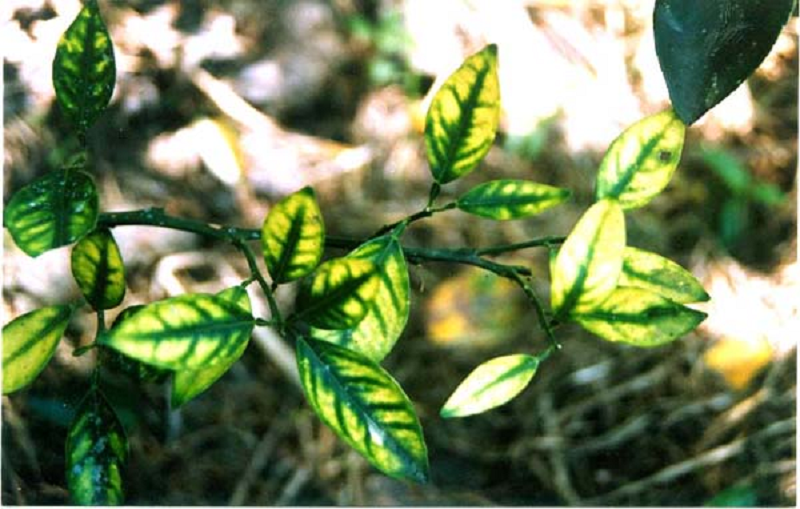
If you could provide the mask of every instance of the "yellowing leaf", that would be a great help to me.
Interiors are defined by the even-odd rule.
[[[120,304],[124,298],[126,286],[124,264],[118,246],[109,230],[105,229],[98,229],[81,239],[73,249],[71,256],[71,268],[73,276],[87,301],[96,309],[110,309]]]
[[[470,173],[489,150],[495,138],[499,121],[500,103],[499,84],[497,70],[497,46],[492,44],[468,58],[444,83],[434,96],[426,118],[425,141],[429,161],[434,180],[441,185]]]
[[[571,194],[568,190],[554,187],[530,181],[505,179],[486,182],[475,187],[459,198],[457,202],[457,207],[466,212],[491,219],[500,220],[517,219],[532,216],[559,204],[568,198]]]
[[[625,247],[623,266],[618,285],[626,287],[633,287],[645,289],[679,303],[703,302],[709,300],[709,296],[705,291],[699,281],[689,272],[676,263],[659,255],[631,247]]]
[[[733,338],[724,338],[718,341],[705,352],[703,356],[704,361],[707,366],[721,374],[730,386],[737,390],[745,389],[756,375],[772,360],[773,353],[769,342],[763,339],[754,341],[749,341]]]

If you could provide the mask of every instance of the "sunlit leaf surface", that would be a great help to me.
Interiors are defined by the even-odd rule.
[[[491,181],[478,185],[459,198],[457,202],[458,208],[466,212],[491,219],[500,220],[518,219],[534,215],[557,205],[567,199],[570,195],[570,191],[530,181],[505,179]]]
[[[68,305],[41,308],[19,316],[4,326],[2,331],[3,341],[3,394],[8,394],[18,390],[31,383],[47,364],[52,356],[67,327],[73,311],[73,307]]]
[[[685,126],[671,108],[657,114],[646,117],[628,128],[612,142],[600,166],[596,184],[596,195],[597,199],[616,198],[625,210],[643,206],[664,189],[671,179],[680,160],[685,137]]]
[[[563,316],[573,310],[580,311],[591,309],[601,303],[615,288],[621,271],[625,244],[625,227],[624,216],[620,207],[615,201],[606,199],[597,202],[588,209],[575,226],[560,249],[552,270],[551,302],[553,310]]]
[[[70,244],[95,228],[98,212],[98,197],[94,182],[88,174],[74,169],[63,169],[50,172],[16,192],[5,208],[3,222],[17,245],[28,255],[35,257],[49,250]]]
[[[312,408],[327,425],[378,469],[389,476],[408,479],[418,482],[426,482],[428,478],[428,466],[427,451],[420,424],[411,402],[394,379],[376,363],[357,353],[329,343],[299,338],[297,342],[297,362],[304,391]]]
[[[277,283],[284,283],[310,274],[319,263],[323,252],[324,236],[324,222],[313,189],[308,186],[280,201],[271,209],[264,222],[261,235],[263,256],[271,278]]]
[[[537,370],[539,360],[535,357],[524,354],[518,354],[494,358],[481,364],[466,377],[452,394],[440,411],[440,415],[444,418],[462,417],[481,413],[504,404],[514,398],[527,386]]]
[[[624,253],[623,268],[618,282],[618,286],[633,287],[645,289],[679,303],[703,302],[709,300],[709,296],[700,283],[692,274],[676,263],[657,254],[627,246]]]
[[[96,309],[107,309],[112,308],[120,304],[124,298],[126,286],[124,264],[118,246],[109,230],[105,229],[99,229],[82,238],[72,250],[71,259],[71,268],[73,276],[87,301]]]
[[[497,70],[497,46],[492,44],[468,58],[443,84],[434,96],[426,118],[425,141],[429,161],[434,180],[444,185],[472,171],[489,150],[495,138],[499,120],[500,104],[499,84]]]
[[[171,371],[146,364],[127,356],[116,350],[109,348],[101,348],[102,364],[114,372],[124,374],[141,383],[163,383],[171,373]],[[139,311],[145,308],[145,305],[134,305],[126,308],[119,313],[115,319],[111,327],[113,329]]]
[[[122,475],[128,452],[127,439],[122,425],[113,409],[98,389],[90,389],[80,405],[68,432],[66,444],[66,469],[67,483],[72,503],[78,505],[122,505],[124,497]]]
[[[619,287],[600,305],[584,312],[573,313],[572,318],[583,327],[598,336],[609,341],[626,343],[634,346],[645,347],[657,346],[673,341],[697,327],[707,317],[705,313],[689,308],[647,290],[637,288]]]

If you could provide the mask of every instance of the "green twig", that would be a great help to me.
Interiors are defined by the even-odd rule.
[[[546,236],[518,243],[500,245],[477,249],[476,252],[479,256],[488,256],[501,254],[520,250],[528,248],[539,247],[546,247],[550,248],[564,242],[567,237],[561,236]]]
[[[520,287],[526,295],[534,307],[540,326],[545,333],[552,348],[557,350],[562,347],[555,337],[550,323],[546,315],[543,304],[534,290],[521,274],[514,273],[511,277]]]
[[[234,241],[234,245],[240,250],[247,260],[248,266],[251,272],[251,277],[255,278],[261,288],[267,299],[271,314],[274,321],[280,329],[282,325],[283,321],[272,289],[262,274],[257,264],[255,256],[253,252],[245,242],[238,239]]]
[[[437,213],[452,209],[456,207],[456,202],[451,202],[439,207],[432,207],[430,204],[423,209],[407,217],[400,221],[385,225],[375,232],[370,238],[374,238],[379,237],[391,231],[401,224],[405,224],[408,225],[419,220],[430,217]]]

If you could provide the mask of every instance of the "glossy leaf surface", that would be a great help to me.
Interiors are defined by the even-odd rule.
[[[609,341],[626,343],[634,346],[645,347],[657,346],[670,342],[691,331],[705,319],[706,313],[691,309],[652,292],[639,288],[619,287],[600,305],[588,311],[573,314],[572,318],[583,327],[598,336]]]
[[[519,394],[529,383],[535,374],[539,363],[538,358],[525,354],[518,354],[494,358],[481,364],[466,377],[451,395],[441,410],[440,415],[444,418],[462,417],[481,413],[504,404]]]
[[[116,72],[113,46],[106,27],[95,0],[88,0],[76,18],[59,40],[52,71],[54,88],[59,105],[65,115],[81,133],[84,133],[105,109],[112,95],[115,83]]]
[[[17,317],[3,327],[3,394],[8,394],[23,388],[34,380],[50,360],[66,329],[73,312],[73,307],[68,305],[40,308]]]
[[[627,246],[624,253],[623,268],[618,282],[619,286],[642,288],[682,304],[708,301],[709,297],[700,282],[688,271],[676,263],[657,254]]]
[[[616,198],[625,210],[640,207],[646,204],[666,187],[672,177],[680,159],[684,142],[685,127],[682,121],[676,117],[672,108],[656,114],[646,117],[628,128],[612,142],[600,166],[596,184],[596,199]]]
[[[308,186],[280,201],[271,209],[264,222],[261,235],[263,256],[271,278],[277,283],[292,281],[310,274],[319,263],[323,252],[324,236],[324,222],[313,189]]]
[[[102,364],[115,372],[124,374],[141,383],[162,383],[170,376],[171,371],[140,362],[123,354],[116,350],[108,348],[101,348]],[[113,329],[139,311],[145,308],[145,305],[132,305],[121,311],[116,317],[111,327]]]
[[[586,211],[575,226],[560,249],[553,267],[551,290],[551,304],[554,311],[563,316],[573,310],[580,311],[591,309],[601,303],[615,288],[622,268],[625,245],[625,222],[621,207],[615,201],[606,199],[597,202]]]
[[[672,103],[678,115],[686,125],[690,125],[735,90],[760,64],[768,54],[792,11],[795,0],[771,0],[767,1],[731,0],[700,1],[694,0],[657,0],[654,12],[654,29],[656,50]]]
[[[457,202],[457,207],[466,212],[491,219],[500,220],[518,219],[534,215],[557,205],[566,200],[570,195],[571,191],[530,181],[504,179],[487,182],[475,187],[459,198]]]
[[[433,98],[426,118],[425,139],[427,154],[434,180],[440,184],[445,184],[471,172],[486,154],[494,141],[499,121],[500,99],[497,65],[497,46],[492,44],[468,58],[443,84]]]
[[[99,229],[82,238],[73,248],[71,256],[71,268],[73,276],[87,301],[96,309],[110,309],[120,304],[124,297],[126,288],[124,264],[117,244],[109,230],[105,229]]]
[[[90,389],[80,405],[68,432],[66,444],[66,469],[67,483],[72,503],[78,505],[122,505],[124,497],[122,475],[128,452],[127,440],[122,424],[113,409],[98,389]]]
[[[95,228],[98,212],[98,197],[94,182],[88,174],[74,169],[64,169],[49,172],[40,178],[24,187],[14,194],[4,211],[4,225],[8,230],[17,245],[28,255],[35,257],[49,250],[70,244]]]
[[[391,477],[404,478],[423,483],[428,480],[428,466],[427,451],[420,424],[411,402],[397,383],[384,369],[364,356],[350,350],[325,342],[301,339],[297,340],[297,361],[303,389],[310,404],[321,420],[378,469]]]

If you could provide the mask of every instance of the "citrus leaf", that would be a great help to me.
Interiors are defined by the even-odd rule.
[[[324,235],[324,223],[312,187],[306,187],[282,199],[270,211],[263,224],[261,235],[264,260],[273,282],[283,283],[295,280],[311,273],[319,263],[323,252]]]
[[[693,329],[708,316],[704,313],[684,306],[652,292],[639,288],[619,287],[611,293],[609,297],[599,305],[588,311],[572,313],[571,317],[584,328],[600,337],[609,341],[626,343],[640,347],[650,347],[657,346],[673,341]]]
[[[115,350],[108,348],[101,348],[102,364],[115,372],[124,374],[141,383],[153,382],[158,384],[164,382],[170,375],[171,371],[146,364],[125,355]],[[145,305],[133,305],[126,308],[119,313],[112,324],[111,329],[113,329],[139,311],[145,308]]]
[[[487,182],[474,187],[457,200],[457,207],[468,213],[496,220],[506,220],[523,218],[534,215],[559,204],[567,199],[571,194],[569,190],[559,188],[524,180],[516,180],[504,179]]]
[[[605,199],[597,202],[586,211],[568,236],[558,253],[553,269],[551,288],[551,303],[553,310],[562,316],[573,310],[580,311],[591,309],[603,301],[615,288],[621,271],[625,244],[625,225],[623,212],[618,203],[613,200]]]
[[[353,327],[365,317],[378,285],[377,271],[374,263],[369,260],[354,258],[338,258],[326,262],[320,266],[309,283],[302,286],[298,298],[300,312],[295,317],[317,328],[341,330]]]
[[[111,406],[98,389],[90,389],[79,406],[68,433],[66,443],[66,469],[67,483],[72,502],[77,505],[122,505],[124,497],[122,482],[122,472],[127,458],[128,448],[127,439],[122,424]]]
[[[78,129],[80,133],[85,133],[107,106],[112,95],[115,83],[116,72],[113,45],[95,0],[87,0],[78,15],[59,40],[52,70],[53,82],[57,100],[64,114]]]
[[[146,305],[141,309],[99,338],[99,343],[117,350],[126,355],[147,364],[172,370],[205,368],[228,360],[236,354],[243,343],[249,340],[255,321],[251,314],[230,302],[227,298],[205,294],[189,294],[167,299]]]
[[[96,309],[107,309],[115,307],[121,303],[124,297],[126,288],[124,264],[117,244],[109,230],[104,228],[96,230],[83,238],[73,248],[71,256],[71,268],[73,276],[87,301]]]
[[[504,404],[514,398],[529,384],[537,369],[539,361],[536,357],[524,354],[518,354],[494,358],[481,364],[466,377],[451,395],[441,410],[440,415],[444,418],[463,417],[481,413]]]
[[[235,362],[239,359],[246,349],[249,342],[245,340],[229,358],[207,368],[195,370],[181,370],[174,374],[171,399],[171,406],[175,408],[179,407],[203,392],[226,373]],[[236,286],[224,290],[218,293],[217,297],[226,300],[246,313],[251,313],[251,303],[246,290],[240,286]]]
[[[48,363],[64,333],[74,310],[71,305],[60,305],[40,308],[17,317],[3,327],[3,359],[2,363],[3,373],[3,394],[10,394],[30,384]]]
[[[335,343],[358,352],[378,363],[390,352],[406,325],[409,314],[409,280],[407,267],[402,248],[397,238],[392,235],[386,235],[364,243],[345,258],[371,261],[376,266],[377,285],[373,298],[368,301],[366,313],[356,326],[346,330],[326,330],[318,328],[311,328],[311,335],[315,338]]]
[[[471,172],[486,154],[494,141],[499,121],[500,105],[499,84],[497,70],[497,47],[493,43],[467,59],[443,84],[433,98],[426,118],[425,139],[427,154],[434,180],[440,184],[445,184]]]
[[[676,263],[657,254],[630,247],[625,247],[622,272],[618,282],[618,286],[633,287],[645,289],[679,303],[705,302],[710,298],[699,281],[689,272]]]
[[[98,212],[98,197],[93,179],[84,172],[72,169],[63,169],[50,172],[19,190],[11,199],[6,207],[3,220],[16,244],[29,256],[35,257],[49,250],[70,244],[95,228]]]
[[[412,404],[399,385],[383,368],[367,358],[353,351],[329,343],[299,338],[297,342],[297,362],[303,389],[311,406],[323,422],[378,469],[391,477],[404,478],[423,483],[428,480],[428,466],[427,451],[420,424]]]
[[[656,51],[673,106],[685,124],[690,125],[730,94],[756,69],[768,54],[793,10],[794,0],[753,1],[749,0],[717,0],[706,2],[691,0],[657,0],[654,11],[654,30]]]
[[[601,163],[597,178],[596,189],[596,199],[613,198],[618,199],[624,210],[643,206],[664,189],[671,179],[680,159],[684,142],[685,126],[676,116],[672,108],[647,117],[628,128],[612,142]]]

